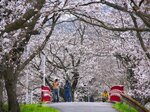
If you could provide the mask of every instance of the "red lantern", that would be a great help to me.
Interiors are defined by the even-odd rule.
[[[110,101],[113,102],[120,102],[121,100],[121,94],[124,93],[124,86],[122,85],[118,85],[111,87],[111,89],[109,95],[110,93]]]
[[[41,101],[47,103],[51,102],[52,101],[51,90],[48,86],[41,86]]]

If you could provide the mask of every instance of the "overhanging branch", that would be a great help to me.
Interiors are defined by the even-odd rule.
[[[78,19],[86,23],[96,26],[109,30],[114,31],[122,31],[120,32],[133,31],[146,32],[150,32],[150,29],[148,28],[140,28],[130,27],[132,28],[127,27],[123,27],[117,28],[106,25],[106,23],[97,19],[90,16],[87,16],[87,15],[75,12],[71,12],[71,11],[69,12],[78,18]]]

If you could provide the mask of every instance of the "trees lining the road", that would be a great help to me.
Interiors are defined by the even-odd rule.
[[[23,76],[26,65],[36,63],[33,61],[39,61],[36,56],[42,51],[47,58],[47,71],[50,70],[49,79],[51,82],[53,78],[58,77],[63,81],[69,78],[72,84],[74,94],[78,88],[82,87],[83,82],[90,82],[96,75],[98,81],[103,78],[106,83],[110,82],[115,77],[115,84],[121,83],[120,78],[123,77],[128,78],[128,80],[124,79],[123,83],[126,82],[129,86],[129,90],[132,90],[132,95],[144,103],[147,102],[149,91],[149,80],[148,74],[150,73],[149,69],[150,63],[149,45],[150,40],[149,36],[150,28],[149,23],[150,19],[149,14],[149,0],[143,0],[120,1],[116,2],[115,0],[110,1],[104,0],[94,1],[76,1],[68,0],[62,1],[58,0],[54,1],[41,0],[31,1],[27,0],[21,1],[8,1],[2,0],[1,2],[4,6],[0,6],[5,10],[1,10],[0,35],[0,40],[1,44],[0,49],[0,83],[0,88],[3,88],[3,79],[5,82],[5,87],[7,91],[9,108],[9,112],[19,112],[19,109],[17,99],[16,89],[18,78]],[[112,58],[108,61],[109,67],[107,65],[107,61],[100,61],[110,59],[101,59],[102,55],[108,56],[112,54],[123,64],[121,73],[120,74],[118,68],[112,67],[111,60],[117,60]],[[0,107],[2,104],[2,96],[0,93]],[[71,24],[63,24],[64,21]],[[140,87],[144,85],[142,92]],[[112,61],[115,67],[116,62]],[[0,89],[2,94],[3,90],[4,89]],[[40,80],[43,76],[39,76]],[[65,29],[71,32],[64,31]],[[29,49],[28,54],[26,49]],[[62,26],[56,27],[62,24]],[[140,95],[141,97],[136,97]]]
[[[19,105],[17,100],[17,96],[16,92],[17,88],[16,89],[18,77],[20,73],[31,60],[41,51],[42,51],[47,42],[52,34],[53,31],[56,23],[60,16],[60,14],[54,13],[47,15],[41,12],[44,10],[44,6],[46,2],[45,0],[39,0],[31,2],[25,0],[23,1],[1,1],[3,5],[2,15],[1,30],[0,34],[1,36],[1,42],[2,42],[1,46],[2,50],[1,57],[1,69],[0,74],[3,79],[0,80],[4,79],[5,83],[5,87],[7,92],[8,100],[8,110],[11,112],[20,112]],[[25,51],[25,48],[29,45],[29,41],[37,34],[40,34],[45,37],[42,43],[37,45],[38,46],[30,56],[26,57],[23,61],[23,55]],[[51,21],[51,26],[44,35],[42,34],[41,30],[45,30],[43,28],[44,25],[48,20]],[[7,11],[11,12],[9,13],[9,15]],[[52,11],[54,8],[53,6]]]
[[[143,1],[143,0],[118,1],[114,0],[110,1],[105,0],[101,0],[97,1],[90,1],[82,3],[79,3],[77,9],[79,10],[69,10],[70,13],[74,15],[80,20],[88,24],[108,30],[115,35],[113,36],[119,39],[115,43],[116,50],[114,54],[122,63],[126,70],[128,75],[127,76],[129,80],[128,83],[130,83],[130,88],[132,96],[144,104],[145,103],[149,100],[149,96],[148,96],[150,88],[148,86],[150,82],[150,81],[146,79],[149,79],[150,68],[150,49],[149,44],[150,40],[149,33],[150,27],[149,25],[150,17],[149,15],[150,9],[148,8],[150,4],[148,0]],[[106,11],[100,13],[99,10],[104,10]]]

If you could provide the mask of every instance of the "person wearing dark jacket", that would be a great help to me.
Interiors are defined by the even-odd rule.
[[[71,85],[69,81],[67,79],[66,82],[64,86],[64,94],[65,102],[71,102],[72,100],[71,89]]]

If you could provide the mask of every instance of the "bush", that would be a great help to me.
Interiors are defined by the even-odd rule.
[[[118,103],[115,103],[113,107],[119,111],[120,112],[139,112],[137,110],[132,107],[131,107],[128,105],[124,103],[116,102]]]

